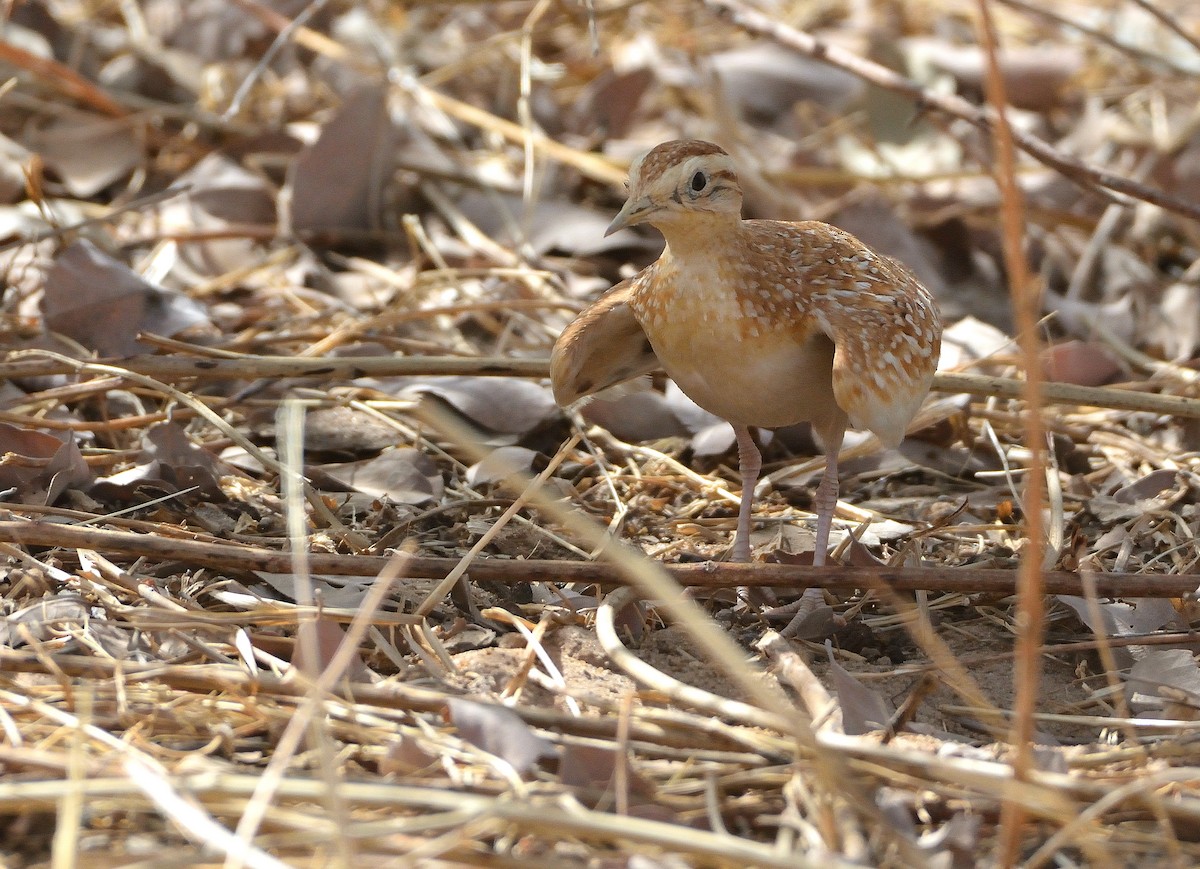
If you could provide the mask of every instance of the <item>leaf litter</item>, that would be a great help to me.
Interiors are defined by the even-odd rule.
[[[894,592],[882,583],[826,591],[829,614],[812,642],[782,642],[726,582],[683,594],[654,583],[653,561],[620,568],[649,594],[631,604],[559,563],[613,555],[614,536],[667,563],[718,560],[733,533],[738,475],[729,432],[659,374],[568,416],[557,409],[538,361],[576,311],[659,255],[656,233],[602,234],[620,199],[624,162],[661,140],[686,135],[719,140],[739,162],[750,217],[829,219],[909,264],[936,293],[949,323],[941,371],[979,376],[970,393],[947,381],[900,452],[847,438],[837,532],[843,565],[883,572],[1015,570],[1023,550],[1024,405],[981,378],[1019,378],[988,135],[943,109],[942,94],[985,106],[986,59],[974,37],[972,5],[945,1],[898,11],[844,3],[772,6],[770,35],[734,0],[611,6],[153,2],[93,7],[65,0],[7,8],[0,203],[5,385],[0,408],[0,694],[5,865],[200,865],[538,861],[552,865],[946,865],[1197,862],[1197,758],[1190,747],[1200,689],[1192,597],[1144,597],[1139,579],[1200,576],[1200,424],[1153,408],[1151,396],[1196,398],[1200,232],[1182,204],[1200,189],[1194,79],[1200,67],[1195,4],[1096,4],[1048,10],[996,1],[1013,125],[1076,163],[1067,175],[1035,153],[1021,158],[1029,267],[1042,281],[1043,375],[1056,384],[1109,388],[1048,406],[1053,460],[1046,569],[1080,577],[1081,594],[1050,597],[1036,722],[1039,762],[1015,792],[1010,764],[1017,620],[1012,590]],[[756,548],[771,562],[804,568],[817,443],[799,427],[763,435],[770,471],[756,498]],[[864,61],[852,69],[797,50],[790,24]],[[1130,594],[1089,600],[1085,579],[1116,573]],[[359,362],[361,370],[285,367],[306,358]],[[411,360],[460,360],[456,373],[402,367]],[[338,571],[312,571],[296,553],[333,558]],[[892,70],[917,83],[923,105],[886,77]],[[1106,409],[1115,394],[1136,396],[1134,409]]]

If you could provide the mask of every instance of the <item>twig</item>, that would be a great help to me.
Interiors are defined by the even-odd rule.
[[[742,586],[794,588],[863,589],[882,583],[896,591],[933,590],[949,593],[1016,594],[1016,571],[972,566],[907,568],[828,566],[821,568],[776,564],[709,563],[659,566],[679,584],[694,588],[721,589]],[[0,541],[28,546],[95,550],[99,552],[172,561],[231,570],[290,573],[294,562],[287,552],[265,548],[207,542],[38,521],[0,520]],[[587,583],[610,587],[630,584],[620,569],[606,562],[477,558],[467,575],[474,581],[508,584],[527,582]],[[1115,573],[1092,575],[1097,594],[1106,597],[1187,597],[1200,588],[1200,574],[1159,575]],[[307,557],[313,574],[369,577],[378,575],[391,560],[385,556],[346,555],[312,552]],[[411,557],[403,571],[407,577],[442,579],[460,563],[458,558]],[[1058,570],[1045,573],[1045,592],[1083,596],[1084,587],[1079,575]]]
[[[41,57],[11,43],[0,39],[0,60],[27,71],[68,96],[112,117],[123,118],[130,114],[125,108],[108,96],[106,92],[71,68],[50,58]]]
[[[212,358],[210,348],[196,348],[197,358],[182,356],[135,356],[109,363],[110,367],[168,382],[190,379],[215,380],[316,377],[349,379],[372,377],[448,375],[545,378],[549,376],[549,360],[544,358],[427,356],[391,356],[315,358],[226,354],[226,358]],[[1195,418],[1200,418],[1200,399],[1108,387],[1086,387],[1060,383],[1044,383],[1042,392],[1046,403],[1095,407]],[[940,372],[935,376],[932,391],[1018,399],[1023,396],[1024,381],[977,374]],[[25,351],[15,351],[0,362],[0,378],[15,379],[74,373],[78,366]]]
[[[1015,131],[1007,116],[1008,99],[999,60],[1000,47],[988,0],[977,0],[977,26],[986,59],[986,92],[996,120],[991,129],[997,157],[994,177],[1001,196],[1001,215],[1004,263],[1008,273],[1021,360],[1026,370],[1024,429],[1030,460],[1021,506],[1027,519],[1020,556],[1017,609],[1018,615],[1014,680],[1014,714],[1008,741],[1012,748],[1013,777],[1017,781],[1028,781],[1033,767],[1034,716],[1041,682],[1041,654],[1045,620],[1043,564],[1048,546],[1042,511],[1047,501],[1047,435],[1042,414],[1042,374],[1040,366],[1039,298],[1031,282],[1025,250],[1024,197],[1016,179]],[[1003,799],[997,848],[1000,865],[1014,865],[1021,846],[1026,809],[1022,801]]]

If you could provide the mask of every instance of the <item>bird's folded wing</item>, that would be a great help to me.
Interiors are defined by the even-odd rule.
[[[835,398],[855,428],[873,431],[886,446],[895,446],[903,439],[906,427],[918,411],[930,388],[940,351],[941,322],[932,299],[909,269],[888,258],[880,258],[885,279],[864,269],[854,276],[860,279],[852,305],[843,304],[838,298],[816,294],[811,299],[812,311],[822,330],[834,342],[833,383]]]
[[[628,305],[634,278],[619,284],[577,316],[558,338],[551,353],[551,376],[554,395],[559,406],[570,407],[602,391],[622,384],[656,370],[661,366],[645,334]]]

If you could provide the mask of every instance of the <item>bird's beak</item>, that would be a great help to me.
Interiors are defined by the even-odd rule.
[[[605,231],[605,237],[609,236],[620,230],[640,223],[652,209],[651,201],[647,198],[637,199],[629,198]]]

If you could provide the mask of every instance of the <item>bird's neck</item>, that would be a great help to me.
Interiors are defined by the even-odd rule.
[[[692,213],[683,218],[654,224],[664,237],[671,256],[678,258],[711,254],[717,248],[732,241],[738,233],[741,220],[740,215],[723,213]]]

